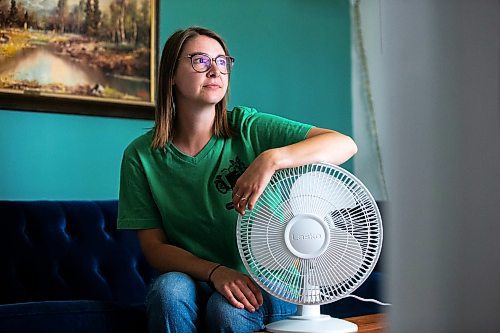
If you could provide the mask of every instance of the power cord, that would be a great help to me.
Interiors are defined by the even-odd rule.
[[[379,301],[375,299],[367,299],[354,295],[351,294],[346,296],[343,298],[352,297],[359,300],[366,302],[372,302],[381,305],[386,306],[390,306],[393,304],[387,303],[386,303]]]

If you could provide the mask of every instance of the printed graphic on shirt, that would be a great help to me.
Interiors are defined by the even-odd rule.
[[[219,173],[215,178],[214,183],[219,193],[223,194],[227,193],[233,189],[237,180],[242,174],[246,169],[247,167],[241,160],[237,155],[234,160],[230,160],[227,168],[222,169]],[[234,208],[231,201],[224,206],[229,210]]]

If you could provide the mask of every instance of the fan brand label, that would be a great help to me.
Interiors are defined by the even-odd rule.
[[[304,234],[292,234],[292,240],[306,240],[321,239],[322,237],[323,236],[319,233],[315,234],[311,233],[308,233]]]

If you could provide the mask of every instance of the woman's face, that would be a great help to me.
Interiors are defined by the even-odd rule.
[[[210,69],[206,72],[201,73],[194,70],[191,64],[191,59],[186,56],[198,53],[203,53],[209,55],[211,59],[221,55],[226,55],[218,41],[207,36],[201,35],[192,38],[185,43],[178,61],[178,65],[174,77],[174,88],[176,95],[176,104],[179,106],[201,106],[214,105],[222,100],[226,93],[228,85],[228,74],[222,74],[214,62],[211,63]]]

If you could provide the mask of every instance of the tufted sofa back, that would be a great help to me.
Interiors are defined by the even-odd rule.
[[[156,274],[143,257],[134,231],[120,231],[116,230],[117,208],[117,200],[102,201],[0,201],[0,304],[53,300],[98,300],[129,304],[143,304],[147,284]]]

